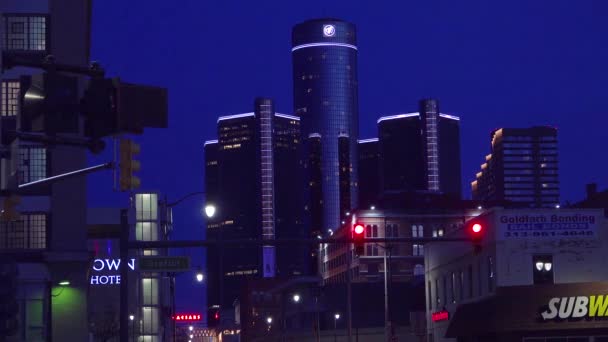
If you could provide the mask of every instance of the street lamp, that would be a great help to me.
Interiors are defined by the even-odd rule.
[[[340,314],[339,313],[335,313],[334,318],[334,341],[338,340],[337,339],[337,322],[340,318]]]
[[[205,213],[205,214],[208,218],[212,218],[215,214],[216,213],[216,209],[215,205],[211,204],[207,204],[204,209]]]
[[[299,302],[301,298],[299,294],[294,294],[293,296],[293,300],[296,304],[297,303]]]
[[[189,331],[193,331],[193,326],[189,326]]]
[[[203,271],[198,271],[196,274],[196,279],[198,283],[199,281],[199,283],[203,281],[204,280],[204,276],[202,272]]]
[[[135,318],[133,314],[130,314],[129,317],[129,319],[131,323],[132,341],[135,341],[135,325],[134,318]]]
[[[271,318],[270,316],[266,318],[267,325],[268,323],[269,325],[272,324],[272,319],[273,321],[272,316]]]

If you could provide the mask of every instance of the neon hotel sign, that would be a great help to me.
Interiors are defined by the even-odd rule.
[[[92,268],[94,272],[114,271],[118,272],[121,263],[121,259],[95,259],[93,262]],[[99,275],[95,274],[90,276],[90,285],[116,285],[120,284],[121,278],[120,274],[107,274]],[[133,258],[126,264],[131,270],[135,270],[135,259]]]

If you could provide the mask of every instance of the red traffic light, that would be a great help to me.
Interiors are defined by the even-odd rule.
[[[364,226],[361,224],[356,224],[354,227],[354,231],[356,235],[360,235],[364,233]]]
[[[476,234],[481,232],[483,228],[481,224],[477,223],[476,223],[471,226],[471,228],[472,232]]]

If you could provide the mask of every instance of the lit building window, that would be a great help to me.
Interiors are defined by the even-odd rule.
[[[424,254],[424,246],[421,244],[413,244],[413,251],[412,255],[415,256],[423,256]]]
[[[20,89],[20,85],[19,81],[9,80],[3,80],[1,88],[0,113],[1,116],[13,116],[18,114],[18,101]]]
[[[48,34],[47,29],[47,16],[33,15],[26,16],[22,15],[4,15],[5,22],[4,45],[8,51],[46,51],[48,46],[47,41]]]
[[[19,221],[14,222],[4,223],[0,224],[0,249],[46,249],[47,233],[47,214],[36,213],[38,214],[22,214]]]
[[[136,194],[135,199],[136,219],[139,221],[155,221],[157,218],[157,205],[158,203],[157,194]]]
[[[533,278],[534,284],[554,284],[553,261],[552,255],[535,255],[532,260],[533,272]]]
[[[27,183],[46,178],[47,161],[46,158],[46,150],[44,147],[30,146],[21,146],[19,150],[20,154],[18,173],[18,181],[20,184]]]
[[[422,225],[412,225],[412,237],[422,237],[424,236],[424,232],[423,227]]]

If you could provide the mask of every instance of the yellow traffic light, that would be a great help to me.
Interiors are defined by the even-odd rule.
[[[129,139],[121,139],[120,142],[119,152],[120,156],[120,168],[119,183],[121,192],[139,188],[140,184],[140,179],[133,174],[141,169],[140,161],[134,159],[136,155],[140,153],[140,146]]]
[[[4,199],[2,209],[0,213],[0,220],[4,222],[12,221],[16,221],[20,219],[20,214],[16,207],[21,201],[20,197],[15,195],[11,195]]]

